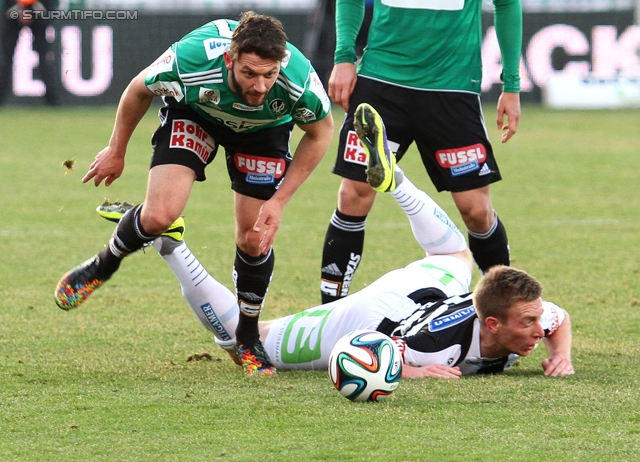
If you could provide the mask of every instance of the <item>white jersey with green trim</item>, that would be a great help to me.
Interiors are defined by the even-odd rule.
[[[439,364],[452,367],[458,365],[463,375],[470,375],[502,372],[514,364],[520,355],[512,354],[498,358],[483,358],[480,351],[480,325],[469,289],[471,274],[467,266],[455,257],[433,256],[415,262],[402,269],[391,271],[360,291],[342,299],[273,321],[263,344],[270,359],[278,369],[326,369],[331,351],[336,342],[345,335],[359,329],[377,330],[391,336],[401,349],[404,363],[418,367]],[[540,320],[545,336],[553,334],[565,319],[564,311],[551,302],[544,301]]]
[[[268,335],[262,340],[267,354],[276,367],[282,369],[325,369],[328,365],[328,359],[333,345],[346,334],[359,329],[376,329],[384,319],[391,318],[399,321],[411,315],[419,305],[409,295],[426,290],[436,293],[438,298],[444,298],[468,292],[471,279],[471,273],[467,265],[457,258],[448,256],[430,256],[412,263],[403,268],[389,272],[362,290],[334,302],[308,309],[299,313],[272,321]]]
[[[328,115],[331,105],[329,98],[317,74],[307,58],[296,48],[288,42],[286,56],[282,62],[279,75],[264,104],[256,107],[246,105],[230,88],[223,55],[229,48],[232,34],[238,22],[232,20],[220,19],[208,23],[194,30],[170,46],[147,70],[145,81],[147,88],[156,95],[173,98],[179,103],[188,105],[208,121],[227,127],[237,132],[247,132],[288,123],[293,120],[297,124],[303,125],[319,121]]]

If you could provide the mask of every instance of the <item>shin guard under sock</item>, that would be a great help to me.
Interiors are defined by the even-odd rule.
[[[143,204],[138,205],[127,211],[120,220],[109,242],[108,247],[99,253],[100,259],[98,267],[99,272],[108,277],[117,271],[122,259],[129,254],[138,250],[158,236],[148,234],[142,227],[140,223],[140,211]]]
[[[332,217],[326,233],[323,249],[321,272],[321,295],[322,303],[328,303],[341,298],[348,294],[353,276],[360,262],[364,245],[366,216],[351,216],[343,214],[336,209]]]
[[[267,254],[255,257],[248,254],[236,247],[236,256],[234,264],[233,275],[240,313],[236,334],[237,342],[252,344],[259,338],[258,327],[258,322],[273,272],[275,259],[273,248]]]
[[[505,227],[496,214],[494,223],[490,230],[485,233],[476,233],[468,230],[469,247],[473,255],[475,261],[479,268],[483,273],[493,266],[500,265],[510,266],[510,254],[508,240]]]

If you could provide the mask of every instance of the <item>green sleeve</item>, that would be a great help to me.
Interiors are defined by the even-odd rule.
[[[494,21],[498,42],[502,57],[503,69],[502,77],[503,79],[503,91],[516,93],[520,91],[520,84],[519,67],[522,45],[523,26],[522,19],[522,8],[520,0],[493,0],[494,6]]]
[[[334,56],[334,63],[355,63],[356,59],[355,46],[355,41],[363,21],[365,9],[364,0],[337,0],[336,5],[336,48]]]

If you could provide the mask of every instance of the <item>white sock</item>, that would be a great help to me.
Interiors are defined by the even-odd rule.
[[[206,328],[214,334],[216,343],[226,350],[232,349],[235,344],[235,335],[239,314],[236,296],[225,286],[213,278],[200,263],[184,242],[174,247],[172,252],[168,254],[166,244],[162,250],[162,240],[171,238],[165,237],[156,238],[153,244],[170,267],[180,282],[183,295],[194,313],[202,324]],[[172,244],[176,244],[174,240]]]
[[[439,255],[463,251],[468,247],[465,238],[447,214],[434,200],[423,191],[417,188],[404,174],[400,168],[396,165],[396,177],[397,187],[390,193],[405,212],[409,219],[414,236],[428,255]]]

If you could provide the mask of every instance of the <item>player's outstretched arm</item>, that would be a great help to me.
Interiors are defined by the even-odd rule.
[[[263,254],[267,253],[273,244],[285,206],[297,190],[310,175],[323,158],[332,140],[334,127],[331,112],[326,117],[317,122],[298,126],[304,133],[297,147],[291,163],[280,186],[272,198],[265,202],[253,227],[253,231],[261,233],[260,250]]]
[[[404,364],[403,363],[402,378],[419,379],[428,377],[433,378],[459,378],[463,375],[458,367],[451,367],[438,364],[435,364],[427,366],[417,367]]]
[[[565,310],[565,317],[562,323],[552,334],[544,338],[543,341],[550,357],[543,360],[542,365],[546,376],[554,377],[570,375],[575,373],[571,360],[571,348],[572,342],[571,323],[569,315]]]
[[[125,90],[120,100],[116,114],[116,118],[109,145],[98,153],[89,170],[82,179],[83,184],[93,179],[95,186],[99,186],[104,179],[106,187],[120,177],[124,168],[124,159],[128,143],[139,122],[146,113],[155,95],[149,91],[145,85],[146,68],[133,79]]]

